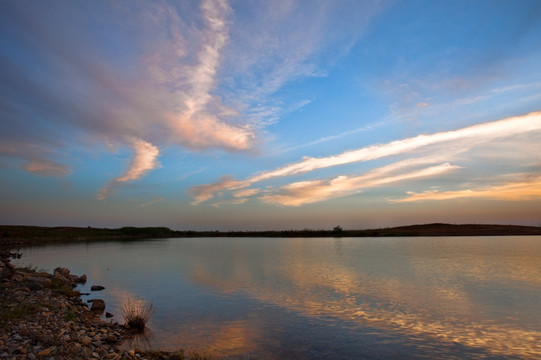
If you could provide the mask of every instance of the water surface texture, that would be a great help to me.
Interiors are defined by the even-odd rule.
[[[89,280],[83,291],[95,283],[107,288],[87,298],[103,298],[115,320],[122,323],[120,307],[128,298],[151,300],[155,307],[148,339],[138,339],[138,345],[168,350],[183,348],[199,350],[215,358],[248,359],[418,359],[422,358],[471,359],[541,359],[541,236],[530,237],[346,238],[199,238],[80,243],[22,249],[24,255],[18,265],[30,264],[51,271],[58,266],[65,266],[78,275],[87,274]]]

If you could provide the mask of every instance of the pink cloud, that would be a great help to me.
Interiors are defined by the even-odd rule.
[[[23,166],[23,169],[34,174],[45,177],[50,176],[61,177],[69,175],[72,171],[65,165],[61,164],[48,160],[32,160]]]
[[[101,190],[97,196],[98,200],[103,200],[111,194],[114,188],[125,182],[137,180],[151,170],[155,169],[159,164],[157,160],[160,153],[159,149],[155,146],[141,139],[133,139],[131,145],[134,151],[134,155],[128,168],[122,175],[112,180],[106,185]]]

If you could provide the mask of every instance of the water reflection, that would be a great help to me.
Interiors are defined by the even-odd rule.
[[[265,358],[416,358],[420,357],[471,358],[499,357],[536,358],[541,352],[541,237],[507,237],[473,238],[279,239],[176,239],[123,244],[112,243],[95,246],[30,249],[21,260],[40,267],[43,262],[70,267],[74,273],[87,273],[92,281],[104,282],[108,305],[117,313],[127,298],[138,297],[155,302],[155,313],[150,325],[155,335],[143,345],[173,350],[179,347],[204,350],[216,358],[254,357]],[[65,259],[77,259],[74,268]]]

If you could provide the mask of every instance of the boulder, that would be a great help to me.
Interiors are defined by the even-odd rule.
[[[57,273],[61,275],[66,278],[68,278],[70,275],[70,270],[66,268],[62,267],[58,267],[54,269],[54,274],[56,275]]]
[[[96,312],[102,313],[105,309],[105,301],[101,299],[94,299],[92,302],[91,311]]]
[[[87,278],[86,274],[84,274],[78,278],[77,282],[80,283],[84,283],[82,284],[86,283],[87,279]]]
[[[100,291],[104,289],[105,289],[105,287],[100,285],[92,285],[91,287],[91,291]]]
[[[65,283],[72,283],[72,281],[66,277],[64,276],[60,273],[55,271],[54,274],[53,278],[61,281]]]

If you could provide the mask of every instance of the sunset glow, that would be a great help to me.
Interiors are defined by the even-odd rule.
[[[124,226],[164,226],[180,230],[259,230],[345,227],[352,229],[434,222],[540,225],[541,205],[541,4],[537,1],[355,1],[237,1],[220,0],[184,1],[22,1],[1,2],[0,190],[3,200],[0,206],[2,224],[117,227]]]

